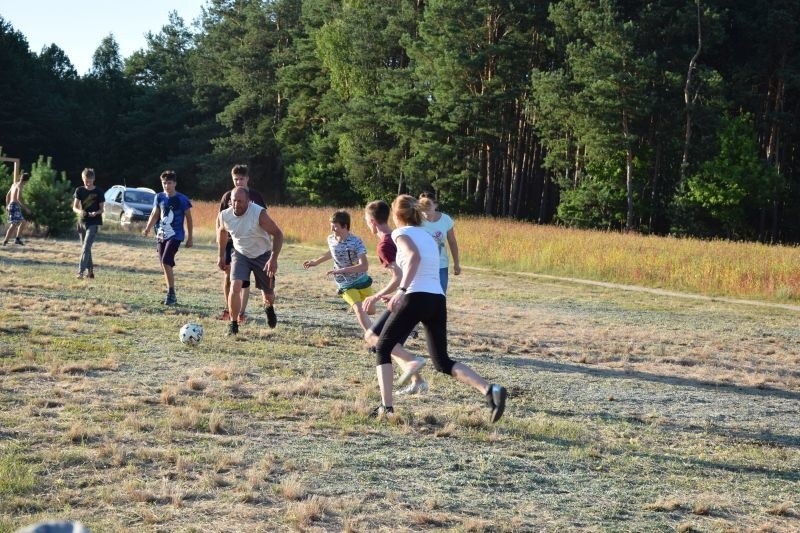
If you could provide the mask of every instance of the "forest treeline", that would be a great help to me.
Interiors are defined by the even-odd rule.
[[[31,52],[25,37],[0,16],[0,143],[5,154],[31,161],[44,154],[76,184],[82,167],[94,167],[102,183],[158,186],[157,174],[168,167],[177,170],[180,189],[195,198],[214,199],[230,186],[229,169],[236,161],[250,164],[253,185],[272,203],[351,205],[404,192],[435,191],[446,210],[580,227],[792,243],[800,242],[800,178],[797,118],[800,111],[800,3],[795,0],[563,0],[559,1],[443,0],[207,0],[199,20],[186,22],[174,13],[159,32],[147,34],[146,47],[123,59],[112,34],[99,43],[90,72],[80,75],[57,44]]]

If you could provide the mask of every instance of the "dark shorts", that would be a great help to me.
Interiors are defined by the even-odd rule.
[[[229,235],[229,239],[227,242],[225,252],[225,265],[231,265],[232,260],[233,242]],[[249,288],[250,284],[249,275],[248,275],[247,279],[243,280],[242,288]]]
[[[7,206],[8,220],[9,224],[16,224],[21,223],[24,219],[22,212],[21,205],[17,202],[12,202]]]
[[[255,258],[250,258],[233,249],[231,263],[230,278],[232,282],[238,280],[242,281],[249,280],[251,271],[255,277],[256,287],[269,294],[274,293],[275,278],[267,276],[264,268],[271,255],[271,250]]]
[[[157,250],[161,264],[173,267],[175,266],[175,256],[180,246],[181,242],[174,239],[168,239],[165,241],[161,241],[157,242]]]

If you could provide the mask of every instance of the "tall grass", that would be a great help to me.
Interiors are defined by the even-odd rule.
[[[460,251],[462,265],[495,269],[501,271],[514,271],[580,278],[712,295],[786,302],[800,302],[800,248],[725,241],[709,241],[572,229],[481,217],[457,217],[455,228]],[[328,220],[335,208],[295,207],[276,206],[270,208],[270,214],[282,228],[288,241],[323,247],[329,230]],[[218,206],[214,202],[194,202],[195,222],[199,229],[212,231]],[[350,209],[353,232],[366,239],[368,231],[360,208]]]

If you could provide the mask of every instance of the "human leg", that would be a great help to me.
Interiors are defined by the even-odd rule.
[[[177,303],[177,298],[175,292],[174,276],[175,256],[179,248],[181,243],[172,239],[157,243],[157,249],[159,253],[162,269],[167,287],[167,296],[163,303],[166,305],[173,305]]]
[[[231,289],[229,293],[228,306],[230,314],[230,320],[235,323],[241,308],[241,293],[240,295],[242,280],[237,279],[233,279],[231,283]]]
[[[439,272],[440,282],[442,289],[445,294],[447,293],[449,279],[448,276],[448,267],[442,267]]]
[[[11,223],[10,223],[8,228],[7,229],[5,237],[3,243],[3,245],[7,245],[8,242],[10,238],[11,234],[14,230],[17,224]]]
[[[240,322],[244,323],[246,311],[249,300],[250,288],[250,283],[248,279],[243,282],[242,288],[240,292],[241,296],[241,308],[238,317]]]
[[[403,371],[403,373],[397,384],[401,386],[411,379],[411,384],[407,392],[427,391],[427,382],[423,379],[419,373],[426,363],[425,359],[415,356],[405,349],[403,345],[406,339],[402,339],[392,350],[392,357],[399,365]],[[368,346],[374,349],[377,343],[380,334],[391,313],[387,310],[364,332],[364,339]]]
[[[76,228],[79,238],[81,245],[81,252],[79,258],[79,267],[77,275],[78,278],[83,278],[86,267],[84,257],[84,245],[86,233],[86,226],[82,223],[78,221]]]
[[[386,368],[391,367],[391,352],[401,339],[405,339],[410,333],[418,322],[414,306],[406,304],[392,312],[386,321],[376,344],[376,364],[382,401],[382,405],[387,408],[392,406],[392,400],[393,376],[391,371],[387,372]]]
[[[261,290],[264,309],[267,319],[267,323],[270,328],[274,328],[277,324],[277,318],[274,307],[275,297],[275,276],[267,274],[264,269],[271,255],[269,251],[256,258],[247,259],[249,267],[247,275],[244,279],[248,279],[251,271],[255,279],[256,287]],[[238,252],[234,252],[237,257],[243,257]]]
[[[82,237],[82,245],[80,270],[81,272],[86,268],[93,275],[93,266],[92,248],[94,241],[95,241],[99,226],[95,225],[85,227]]]
[[[431,358],[436,369],[441,372],[449,374],[459,381],[472,387],[485,396],[487,403],[492,410],[490,418],[491,422],[496,422],[502,415],[505,409],[506,389],[499,385],[491,384],[465,364],[453,361],[447,354],[446,323],[447,318],[445,297],[441,295],[429,295],[425,309],[430,310],[430,314],[422,321],[426,331],[426,339]]]

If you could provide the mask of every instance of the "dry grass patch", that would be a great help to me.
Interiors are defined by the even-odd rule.
[[[178,388],[172,385],[164,385],[160,393],[160,400],[162,404],[167,405],[176,405],[176,401],[178,394]]]
[[[231,424],[226,420],[224,415],[217,411],[212,411],[209,416],[209,431],[213,434],[226,434],[230,433],[231,429]]]
[[[174,407],[169,410],[168,419],[169,427],[173,429],[186,430],[196,430],[201,428],[202,424],[202,415],[196,408],[189,406],[184,407]]]
[[[126,415],[123,421],[123,426],[135,432],[143,432],[150,431],[153,427],[152,421],[141,413],[134,411]]]
[[[306,527],[312,522],[323,518],[326,511],[326,505],[323,499],[316,495],[314,495],[304,501],[293,503],[288,506],[286,516],[288,521],[302,527]]]
[[[102,432],[98,427],[90,425],[83,421],[79,421],[72,424],[68,431],[66,436],[69,441],[73,443],[86,443],[96,438]]]
[[[768,508],[766,512],[769,514],[776,516],[792,516],[795,514],[793,510],[794,503],[790,501],[785,501],[783,502],[777,503]]]
[[[678,499],[671,497],[667,498],[661,498],[651,503],[645,505],[645,509],[654,511],[663,512],[674,511],[681,508],[682,504]]]
[[[305,497],[307,493],[307,486],[301,479],[299,475],[295,474],[289,474],[280,481],[274,488],[275,493],[287,500],[293,501],[297,501]]]
[[[202,391],[206,389],[207,385],[205,381],[200,378],[194,377],[187,379],[186,385],[189,390],[196,391]]]
[[[107,461],[112,466],[118,468],[125,466],[127,462],[127,454],[124,447],[116,443],[104,443],[97,448],[97,455],[99,459]]]

